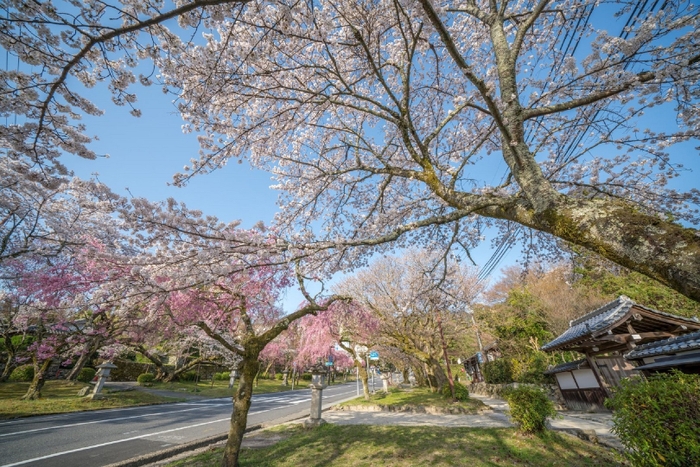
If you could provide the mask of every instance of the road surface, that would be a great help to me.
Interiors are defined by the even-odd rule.
[[[169,404],[25,418],[0,422],[0,467],[25,466],[85,467],[102,466],[176,445],[227,432],[232,409],[231,398],[217,398]],[[278,393],[254,395],[248,418],[249,426],[291,416],[309,414],[311,390],[298,390]],[[324,407],[352,397],[356,394],[355,382],[325,388],[323,395]]]

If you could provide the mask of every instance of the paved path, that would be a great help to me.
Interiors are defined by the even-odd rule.
[[[491,408],[491,411],[475,415],[438,415],[411,413],[383,412],[340,411],[330,410],[322,415],[328,423],[354,425],[440,426],[451,427],[509,427],[513,426],[506,414],[508,407],[507,402],[501,399],[475,394],[469,394],[472,398],[480,400]],[[551,421],[552,429],[571,432],[590,439],[596,439],[602,444],[619,449],[623,449],[618,439],[610,430],[612,426],[612,418],[610,413],[584,413],[565,411],[560,411],[560,418]]]

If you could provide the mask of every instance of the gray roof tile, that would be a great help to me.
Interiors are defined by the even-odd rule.
[[[635,304],[632,300],[625,296],[620,296],[615,300],[577,319],[570,322],[570,328],[553,340],[541,346],[541,350],[548,350],[570,342],[575,341],[583,337],[604,329],[612,325],[626,315],[630,308]]]
[[[638,347],[626,354],[624,358],[635,360],[659,355],[672,354],[681,351],[700,349],[700,331],[696,331],[687,334],[645,344]]]
[[[579,360],[563,363],[548,369],[543,374],[554,374],[569,371],[577,370],[588,366],[588,362],[585,358]]]

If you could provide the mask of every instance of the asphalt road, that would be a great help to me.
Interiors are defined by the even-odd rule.
[[[26,418],[0,422],[0,467],[22,466],[81,467],[102,466],[176,445],[227,432],[232,410],[231,398],[217,398],[170,404]],[[248,418],[248,426],[309,413],[310,401],[310,389],[278,393],[254,395]],[[352,397],[356,394],[355,382],[326,388],[323,393],[324,407]]]

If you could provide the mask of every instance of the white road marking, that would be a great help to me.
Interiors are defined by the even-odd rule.
[[[182,410],[165,412],[160,412],[138,415],[99,420],[62,425],[40,428],[16,432],[10,433],[0,434],[0,437],[4,437],[50,430],[66,428],[78,426],[109,422],[129,419],[140,418],[151,416],[167,414],[171,414],[196,410],[200,407],[196,407]]]
[[[56,457],[63,455],[111,445],[143,438],[154,436],[156,436],[181,430],[193,428],[210,424],[228,421],[230,417],[211,421],[163,431],[159,432],[132,437],[83,447],[75,449],[52,454],[9,464],[5,464],[0,467],[12,467],[16,466],[44,460]]]

